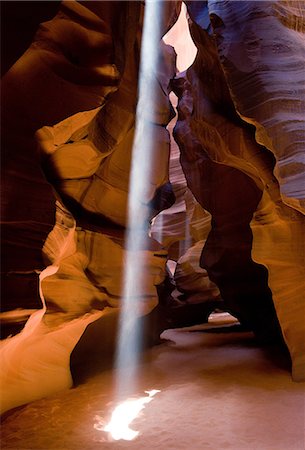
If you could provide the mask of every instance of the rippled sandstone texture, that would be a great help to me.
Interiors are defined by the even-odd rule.
[[[134,134],[138,68],[140,51],[140,24],[142,12],[140,2],[95,2],[85,5],[75,2],[63,2],[57,15],[54,19],[41,25],[30,48],[6,75],[3,81],[4,101],[8,106],[5,127],[8,139],[5,174],[8,181],[4,218],[10,231],[17,226],[23,230],[26,221],[31,239],[37,226],[40,239],[36,245],[39,262],[35,268],[42,269],[43,265],[39,254],[54,217],[54,194],[42,175],[39,163],[39,157],[48,180],[55,189],[60,220],[44,245],[44,255],[49,263],[58,263],[62,256],[61,239],[66,230],[76,226],[89,232],[104,232],[117,240],[115,244],[123,247],[132,143]],[[156,191],[168,182],[169,139],[165,127],[171,115],[170,104],[166,93],[168,81],[174,74],[174,54],[162,44],[159,67],[153,89],[157,98],[157,111],[151,112],[147,118],[155,144],[155,165],[151,168],[153,183],[142,199],[144,211],[143,216],[155,215],[168,202],[172,202],[172,195],[154,197]],[[27,166],[23,164],[26,174],[21,173],[21,160],[30,165],[41,186],[27,185],[21,191],[12,188],[12,176],[29,177]],[[175,22],[179,5],[178,1],[176,10],[174,5],[165,4],[162,34]],[[11,130],[18,122],[25,135],[23,143],[18,133],[19,144],[12,142],[16,134]],[[12,260],[26,259],[26,255],[19,254],[13,239],[8,236],[8,245],[14,245]],[[65,216],[64,209],[61,203],[68,207],[76,222]],[[57,300],[51,299],[50,305],[60,307]],[[15,306],[9,297],[7,309]],[[64,253],[74,253],[76,249],[72,247]],[[78,263],[84,269],[88,263],[83,261]],[[23,210],[25,217],[23,223],[19,217]],[[16,213],[16,204],[24,208]],[[13,262],[6,272],[13,272]],[[35,130],[38,153],[33,137]],[[26,301],[16,306],[29,306]],[[42,284],[52,284],[50,278]],[[33,261],[29,260],[29,267],[33,268]],[[68,303],[67,299],[61,299],[61,303]],[[117,279],[113,284],[120,284]],[[81,232],[77,229],[75,235]]]
[[[33,316],[26,329],[5,352],[6,362],[26,363],[30,382],[40,386],[41,390],[21,401],[17,387],[10,385],[20,403],[72,385],[69,369],[70,353],[89,322],[97,321],[120,304],[120,275],[125,252],[124,235],[131,143],[133,138],[139,47],[141,2],[63,2],[58,16],[52,21],[42,25],[31,47],[7,74],[3,82],[4,102],[9,105],[5,120],[6,137],[5,144],[5,247],[9,256],[5,272],[6,280],[14,280],[7,288],[8,310],[13,306],[40,307],[35,269],[42,270],[45,264],[51,264],[41,285],[48,310],[42,322],[39,315]],[[179,97],[179,121],[175,132],[188,185],[198,201],[212,216],[212,226],[201,256],[201,264],[219,287],[227,308],[252,329],[263,342],[280,338],[281,329],[293,359],[293,375],[296,380],[304,378],[304,219],[299,210],[301,206],[300,157],[302,94],[295,85],[297,101],[287,109],[283,101],[272,102],[272,88],[278,86],[277,99],[288,95],[280,82],[282,72],[274,69],[284,65],[289,73],[301,64],[293,60],[293,55],[279,64],[276,52],[270,50],[270,24],[296,44],[296,59],[301,51],[301,14],[292,3],[282,2],[279,7],[272,2],[188,2],[193,37],[200,52],[192,68],[174,82],[174,89]],[[155,155],[154,182],[142,200],[150,218],[172,202],[168,182],[169,138],[165,128],[171,117],[167,82],[174,74],[172,53],[165,47],[159,56],[170,63],[162,65],[155,84],[158,109],[147,116],[154,130]],[[149,310],[158,302],[155,286],[164,279],[165,253],[153,241],[143,253],[147,279],[144,292]],[[45,384],[44,371],[41,378],[32,377],[32,367],[50,357],[55,375]],[[175,20],[179,2],[167,2],[163,33]],[[14,302],[21,283],[16,272],[35,277],[31,292],[24,283],[21,301]],[[260,52],[251,53],[251,39],[239,37],[255,28],[262,46]],[[238,67],[245,52],[257,64]],[[56,225],[49,235],[54,222],[55,197],[57,201]],[[217,37],[216,41],[212,38],[209,14]],[[56,385],[52,384],[59,366],[61,372]],[[39,158],[48,180],[54,189],[46,182],[41,170]],[[13,383],[14,369],[5,376]],[[269,65],[260,63],[267,53]],[[296,78],[301,77],[301,71],[294,70]],[[56,328],[65,321],[67,328]],[[44,244],[44,263],[40,253]],[[251,68],[250,76],[244,67]],[[34,343],[38,353],[33,353]]]
[[[53,126],[58,122],[80,111],[95,108],[103,104],[105,96],[117,89],[118,75],[111,52],[112,42],[110,26],[78,3],[62,3],[61,10],[50,29],[50,21],[41,25],[33,44],[8,72],[2,80],[2,103],[5,108],[3,115],[3,166],[3,196],[2,219],[4,223],[3,241],[5,258],[4,282],[9,284],[3,307],[11,310],[14,306],[25,307],[41,307],[38,297],[33,303],[35,297],[24,280],[33,269],[43,270],[44,264],[41,257],[41,250],[45,240],[54,223],[55,209],[54,193],[42,174],[34,133],[44,125]],[[85,44],[90,29],[94,39],[92,43]],[[79,66],[74,64],[73,55],[79,55]],[[15,291],[19,291],[18,304],[14,304]],[[103,61],[96,60],[96,54],[102,54]],[[18,278],[16,271],[23,273]],[[37,277],[33,283],[37,287]],[[83,41],[83,47],[78,43]],[[32,300],[30,304],[28,297]]]
[[[300,212],[302,184],[299,177],[305,174],[298,164],[298,177],[287,168],[286,187],[295,183],[295,188],[290,190],[289,200],[277,167],[300,159],[301,132],[305,127],[300,121],[300,109],[303,100],[300,79],[305,73],[297,70],[295,89],[289,93],[283,84],[283,68],[293,77],[292,67],[302,67],[301,56],[305,35],[301,35],[302,5],[282,1],[280,7],[272,2],[210,2],[187,2],[193,39],[198,48],[197,58],[185,77],[176,80],[174,88],[179,96],[179,117],[175,132],[180,147],[182,164],[190,188],[201,205],[212,214],[212,229],[201,256],[201,265],[206,268],[211,279],[216,282],[229,309],[252,328],[263,341],[278,339],[281,330],[292,357],[292,369],[294,380],[304,379],[305,370],[304,287],[304,217]],[[272,30],[273,24],[275,28],[275,42],[280,39],[285,48],[284,35],[295,41],[296,51],[294,56],[286,54],[287,59],[269,53],[274,44]],[[259,35],[260,51],[252,52],[250,36]],[[257,132],[240,118],[239,114],[249,122],[257,124]],[[288,94],[296,98],[296,102],[283,102]],[[291,129],[300,130],[291,135]],[[213,30],[209,21],[210,14]]]
[[[297,210],[305,213],[305,171],[304,148],[305,137],[304,130],[305,88],[304,83],[305,61],[304,19],[305,9],[304,2],[287,1],[277,1],[256,2],[233,2],[229,4],[219,1],[209,1],[209,11],[214,29],[219,56],[235,106],[239,114],[256,127],[256,140],[271,150],[275,157],[274,173],[278,181],[283,202]]]
[[[37,250],[43,249],[44,265],[40,258],[40,269],[48,265],[40,276],[40,293],[47,311],[34,314],[23,332],[5,342],[2,348],[2,373],[7,395],[3,400],[4,410],[72,385],[69,367],[71,351],[90,322],[106,317],[106,323],[99,321],[101,331],[99,351],[113,349],[117,320],[112,313],[120,307],[124,264],[126,257],[125,231],[131,154],[134,131],[143,8],[140,2],[94,2],[85,5],[75,2],[63,2],[56,17],[50,21],[41,25],[30,48],[5,76],[3,87],[10,110],[6,117],[8,140],[12,137],[14,124],[20,120],[25,142],[31,142],[29,150],[20,142],[16,156],[11,146],[7,154],[7,167],[13,166],[12,172],[22,179],[22,157],[36,170],[35,175],[49,195],[44,195],[42,188],[34,186],[34,199],[39,207],[38,211],[30,211],[32,186],[24,188],[22,200],[26,217],[37,221],[42,238]],[[148,238],[148,221],[174,199],[171,191],[163,188],[168,182],[169,138],[165,128],[172,114],[168,97],[168,83],[174,74],[175,56],[172,49],[160,43],[159,63],[151,75],[156,102],[155,110],[149,110],[145,116],[145,126],[154,143],[154,160],[150,170],[150,188],[137,200],[143,204],[142,217],[138,218],[147,237],[145,246],[138,250],[138,257],[145,268],[143,287],[138,293],[143,301],[142,314],[151,311],[159,301],[156,286],[163,282],[165,275],[166,254],[156,242]],[[178,3],[164,6],[162,35],[176,19],[179,7]],[[48,226],[41,230],[42,209],[51,210]],[[49,234],[53,217],[56,198],[56,224]],[[13,195],[7,195],[8,213],[12,207]],[[17,218],[13,209],[10,219],[10,228]],[[23,223],[20,223],[20,238],[25,239]],[[29,235],[36,231],[30,221]],[[39,161],[49,183],[42,176]],[[11,193],[20,201],[17,190]],[[12,306],[8,297],[7,310]],[[20,257],[17,247],[14,257]],[[15,115],[13,111],[20,111],[20,117]],[[7,171],[8,186],[11,180]],[[155,36],[158,43],[161,36]]]
[[[194,197],[187,184],[180,162],[180,151],[172,135],[173,129],[176,123],[177,116],[169,123],[168,128],[171,134],[171,149],[169,169],[169,177],[175,196],[175,204],[161,212],[155,219],[151,228],[151,234],[168,252],[168,257],[171,262],[174,283],[177,288],[173,294],[179,301],[181,306],[185,304],[202,303],[202,311],[198,316],[198,320],[204,320],[206,302],[220,298],[219,290],[209,279],[206,270],[199,266],[200,253],[209,233],[211,218],[210,214],[201,207]],[[176,99],[171,94],[173,105]],[[214,309],[217,305],[221,309],[220,304],[214,304]],[[207,307],[207,311],[211,308]]]

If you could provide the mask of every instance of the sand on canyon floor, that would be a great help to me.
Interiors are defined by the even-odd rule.
[[[1,448],[19,450],[96,450],[100,449],[117,450],[123,449],[198,450],[305,450],[304,428],[305,420],[305,384],[293,382],[286,362],[271,348],[261,348],[256,344],[252,333],[239,331],[234,327],[223,328],[220,332],[206,331],[204,325],[185,329],[168,330],[163,333],[164,343],[147,351],[139,367],[131,398],[146,396],[145,391],[155,389],[159,390],[129,427],[140,433],[133,441],[112,440],[106,432],[100,430],[109,419],[114,408],[116,369],[107,370],[91,378],[85,383],[75,388],[15,409],[4,415],[1,428]]]

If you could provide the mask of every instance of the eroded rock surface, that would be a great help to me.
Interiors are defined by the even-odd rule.
[[[144,4],[140,2],[73,2],[63,1],[55,19],[41,25],[30,48],[8,72],[3,81],[3,103],[8,106],[4,119],[4,244],[7,257],[4,270],[7,296],[6,310],[16,307],[39,308],[43,300],[45,309],[33,315],[23,332],[5,342],[2,348],[4,357],[3,376],[9,385],[6,409],[71,386],[70,358],[80,337],[94,328],[105,352],[112,351],[122,293],[122,280],[127,249],[125,237],[129,185],[138,93],[138,77]],[[303,60],[304,40],[300,2],[210,2],[187,2],[191,33],[198,50],[194,64],[186,73],[176,77],[172,86],[179,99],[177,123],[174,134],[180,148],[184,179],[173,156],[172,171],[177,202],[173,207],[176,217],[164,214],[156,217],[154,231],[166,248],[149,238],[137,254],[145,267],[143,289],[140,293],[146,314],[158,304],[157,288],[164,281],[167,250],[177,259],[180,254],[176,244],[183,238],[186,250],[197,241],[206,241],[199,260],[199,243],[178,262],[177,281],[184,293],[196,299],[199,291],[218,300],[221,296],[227,309],[256,333],[262,342],[279,341],[283,335],[292,357],[294,380],[304,379],[305,368],[304,239],[303,192]],[[137,220],[148,237],[149,222],[175,202],[169,178],[170,137],[166,127],[174,115],[169,99],[169,80],[175,76],[175,56],[173,50],[161,43],[157,67],[146,75],[155,99],[155,108],[141,108],[153,150],[148,187],[137,200],[142,207]],[[182,2],[163,2],[164,12],[156,43],[176,20]],[[80,346],[81,358],[89,353],[92,336]],[[47,373],[58,374],[57,383],[46,380]],[[46,267],[40,277],[40,299],[36,277]]]
[[[304,133],[305,123],[304,119],[305,99],[304,77],[305,69],[305,40],[304,36],[305,28],[304,19],[305,7],[303,2],[288,1],[278,2],[274,1],[260,2],[251,1],[226,3],[215,0],[207,2],[216,39],[219,57],[237,110],[245,119],[256,126],[256,140],[272,151],[276,159],[274,174],[279,183],[281,196],[285,204],[305,213],[305,184]]]
[[[117,317],[121,299],[126,255],[125,229],[127,225],[128,189],[137,100],[137,80],[139,68],[143,6],[138,2],[101,2],[85,5],[75,2],[63,2],[57,16],[51,21],[41,26],[31,47],[7,74],[4,85],[11,107],[24,92],[24,127],[33,146],[30,158],[41,162],[48,181],[54,188],[57,204],[56,225],[46,240],[43,251],[47,267],[40,276],[40,292],[47,314],[37,313],[22,332],[3,344],[4,365],[1,372],[5,380],[9,381],[8,394],[4,407],[9,408],[46,394],[69,387],[70,383],[69,355],[88,324],[96,319],[107,316],[101,324],[101,344],[114,350]],[[159,302],[156,288],[165,278],[166,254],[156,242],[148,238],[148,221],[173,200],[171,190],[165,195],[159,193],[168,183],[169,139],[166,126],[172,115],[168,95],[169,80],[174,74],[175,54],[161,42],[159,57],[152,88],[156,98],[155,110],[147,110],[146,127],[154,144],[154,160],[149,172],[150,182],[149,188],[138,200],[143,206],[139,220],[146,235],[145,246],[138,250],[138,258],[144,266],[142,288],[137,294],[144,304],[140,314],[149,312]],[[162,34],[170,27],[180,7],[178,2],[165,10]],[[21,350],[24,356],[19,360],[19,373],[26,372],[26,388],[17,375],[10,370],[10,361],[16,360]],[[59,372],[57,385],[43,381],[49,368],[56,371],[57,364]],[[35,361],[35,354],[39,361],[37,365],[27,356],[30,346]],[[55,198],[45,199],[46,208],[50,202],[54,214]],[[70,329],[72,334],[65,348],[64,337]],[[34,131],[39,153],[34,153]],[[35,93],[35,101],[30,104],[28,96]],[[48,348],[54,352],[42,354],[41,348]],[[40,384],[43,388],[35,392],[35,383]],[[112,310],[117,312],[113,322]],[[43,181],[52,194],[50,185]],[[44,104],[40,103],[44,93]],[[19,85],[22,76],[24,84]]]
[[[175,131],[182,155],[182,162],[188,183],[197,199],[212,215],[212,229],[202,253],[201,263],[208,271],[211,278],[219,287],[223,298],[233,312],[247,322],[250,318],[250,325],[263,340],[275,338],[280,334],[273,303],[280,323],[281,329],[293,360],[293,375],[296,380],[304,378],[304,333],[304,307],[304,260],[304,216],[294,209],[287,207],[283,202],[279,184],[273,173],[275,161],[271,153],[264,147],[256,142],[253,128],[242,121],[235,111],[235,105],[245,102],[251,103],[251,96],[240,93],[236,84],[232,103],[227,78],[234,77],[234,71],[231,66],[232,61],[228,58],[225,65],[225,76],[218,55],[218,50],[215,43],[208,17],[216,7],[222,10],[223,17],[229,17],[230,10],[237,8],[239,3],[210,2],[202,4],[202,8],[195,2],[188,2],[189,12],[192,19],[191,31],[198,50],[197,58],[184,78],[177,79],[175,89],[179,97],[179,119]],[[265,12],[261,18],[257,11],[262,7],[258,2],[246,2],[242,10],[256,11],[256,30],[263,35],[265,31]],[[256,97],[257,85],[251,81],[258,76],[264,78],[264,73],[256,74],[254,66],[251,79],[245,72],[239,71],[240,82]],[[233,24],[229,21],[228,27],[211,15],[211,20],[220,46],[221,37]],[[234,54],[235,62],[239,61],[239,53],[235,49],[243,47],[243,40],[231,35],[227,50]],[[269,121],[282,122],[277,128],[278,134],[286,119],[285,114],[280,120],[280,115],[271,110]],[[270,83],[270,77],[265,73],[265,82]],[[252,107],[260,110],[257,100]],[[299,148],[299,141],[296,134],[296,148]],[[249,29],[244,22],[242,30]],[[267,44],[270,35],[268,31],[266,36]],[[278,72],[275,68],[274,81]],[[281,85],[281,77],[278,83],[279,90]],[[287,64],[287,72],[292,68]],[[289,203],[293,206],[298,206],[293,202]],[[290,22],[292,28],[296,23]]]

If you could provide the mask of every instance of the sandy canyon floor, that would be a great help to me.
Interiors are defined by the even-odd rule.
[[[258,347],[251,333],[238,331],[233,327],[223,328],[221,333],[206,331],[204,325],[185,329],[164,331],[163,337],[168,340],[146,352],[140,365],[136,390],[132,393],[140,397],[145,395],[146,390],[156,389],[160,390],[130,426],[140,434],[132,441],[111,441],[107,433],[98,430],[101,420],[107,421],[114,407],[115,370],[108,370],[93,377],[83,385],[49,398],[37,401],[9,412],[3,418],[1,429],[1,449],[28,450],[96,450],[100,449],[117,450],[123,449],[198,450],[305,450],[305,384],[292,382],[288,365],[272,348],[264,349]]]

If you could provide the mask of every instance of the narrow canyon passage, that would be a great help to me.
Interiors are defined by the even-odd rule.
[[[22,332],[0,342],[1,407],[6,411],[1,418],[1,448],[15,450],[159,449],[300,450],[305,449],[305,341],[304,100],[305,2],[288,1],[162,1],[154,51],[143,46],[143,19],[148,2],[127,1],[10,2],[2,10],[8,21],[3,32],[6,37],[2,82],[3,126],[2,207],[1,334],[4,338],[21,330],[28,317],[32,316]],[[136,435],[132,441],[114,440],[104,429],[117,402],[118,380],[134,401],[146,395],[144,406],[130,426]],[[131,370],[139,355],[126,337],[131,334],[121,326],[121,352],[125,363],[119,368],[110,364],[117,352],[118,319],[124,295],[130,300],[131,310],[144,315],[144,334],[137,342],[142,350],[138,370]],[[136,193],[132,221],[143,238],[133,250],[127,236],[137,114],[143,123],[137,160],[143,159],[148,172],[140,168],[135,178],[144,181]],[[151,64],[143,77],[141,102],[140,58]],[[147,156],[142,149],[149,145],[153,155]]]

